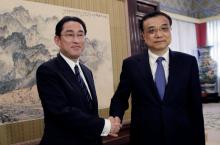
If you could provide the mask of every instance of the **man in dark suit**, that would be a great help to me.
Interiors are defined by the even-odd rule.
[[[146,44],[148,48],[146,51],[141,54],[129,57],[123,61],[122,71],[121,73],[119,85],[111,101],[110,110],[110,116],[118,116],[122,121],[125,110],[128,108],[128,101],[130,94],[132,107],[131,114],[130,141],[132,145],[205,145],[203,117],[201,99],[201,92],[196,58],[190,55],[170,50],[168,47],[171,41],[171,31],[172,20],[167,14],[160,12],[154,12],[144,16],[141,22],[140,27]]]
[[[60,49],[60,53],[54,58],[43,64],[38,68],[36,76],[37,76],[37,86],[44,112],[44,121],[45,125],[44,132],[40,145],[102,145],[101,136],[111,135],[116,137],[120,126],[111,116],[109,119],[103,119],[98,116],[98,103],[92,73],[87,67],[79,62],[79,58],[84,48],[85,36],[87,32],[85,23],[80,18],[67,16],[57,22],[54,40],[56,44]]]

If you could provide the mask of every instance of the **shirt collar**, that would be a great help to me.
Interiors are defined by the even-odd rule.
[[[71,59],[67,57],[63,54],[60,52],[61,57],[68,63],[68,65],[73,67],[74,69],[75,65],[77,65],[79,66],[79,59]]]
[[[160,56],[159,56],[155,54],[149,49],[148,48],[149,59],[151,63],[155,63],[158,57],[160,57]],[[161,56],[162,57],[164,57],[165,61],[168,62],[169,58],[169,49],[165,52],[166,53]]]

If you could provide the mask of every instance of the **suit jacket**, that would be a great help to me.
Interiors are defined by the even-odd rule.
[[[151,71],[149,60],[148,52],[127,58],[123,62],[119,85],[111,101],[110,110],[110,115],[114,116],[118,116],[122,119],[125,111],[128,107],[128,99],[131,93],[132,106],[131,115],[131,120],[130,141],[132,145],[201,145],[205,145],[204,134],[204,126],[202,109],[201,98],[201,91],[199,79],[197,62],[195,57],[180,52],[176,52],[169,50],[169,71],[168,82],[166,86],[165,95],[163,100],[161,100],[156,88]]]
[[[37,86],[44,112],[44,121],[45,125],[44,132],[40,145],[98,145],[102,144],[100,135],[103,129],[104,125],[104,119],[98,117],[98,106],[95,88],[92,73],[87,67],[82,64],[80,64],[82,70],[87,81],[88,85],[90,89],[93,102],[93,108],[89,107],[86,97],[84,96],[80,89],[76,78],[73,72],[70,67],[62,57],[58,53],[57,57],[43,64],[38,68],[36,76],[37,76]]]

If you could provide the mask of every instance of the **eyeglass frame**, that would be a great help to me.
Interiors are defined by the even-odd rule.
[[[58,36],[63,36],[65,40],[66,39],[68,41],[74,40],[74,38],[76,38],[80,40],[82,40],[86,37],[85,36],[84,32],[80,32],[76,34],[74,33],[69,33],[67,32],[66,34],[62,34]]]
[[[165,24],[166,25],[163,25],[158,28],[154,27],[155,26],[151,26],[148,28],[146,29],[148,30],[144,29],[144,33],[155,35],[157,32],[158,34],[158,30],[159,31],[163,33],[167,33],[170,32],[171,28],[169,25]]]

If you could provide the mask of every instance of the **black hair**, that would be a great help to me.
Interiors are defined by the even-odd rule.
[[[170,16],[165,13],[164,13],[160,11],[154,11],[156,12],[152,12],[145,15],[142,19],[140,23],[140,29],[143,33],[144,29],[144,26],[143,25],[144,21],[150,18],[158,16],[162,16],[166,17],[169,21],[170,27],[172,24],[172,20]]]
[[[57,24],[55,30],[55,35],[60,36],[61,34],[62,28],[63,30],[63,25],[67,22],[72,21],[77,22],[81,24],[84,30],[86,36],[87,31],[86,26],[84,22],[84,21],[77,17],[68,16],[64,16]]]

